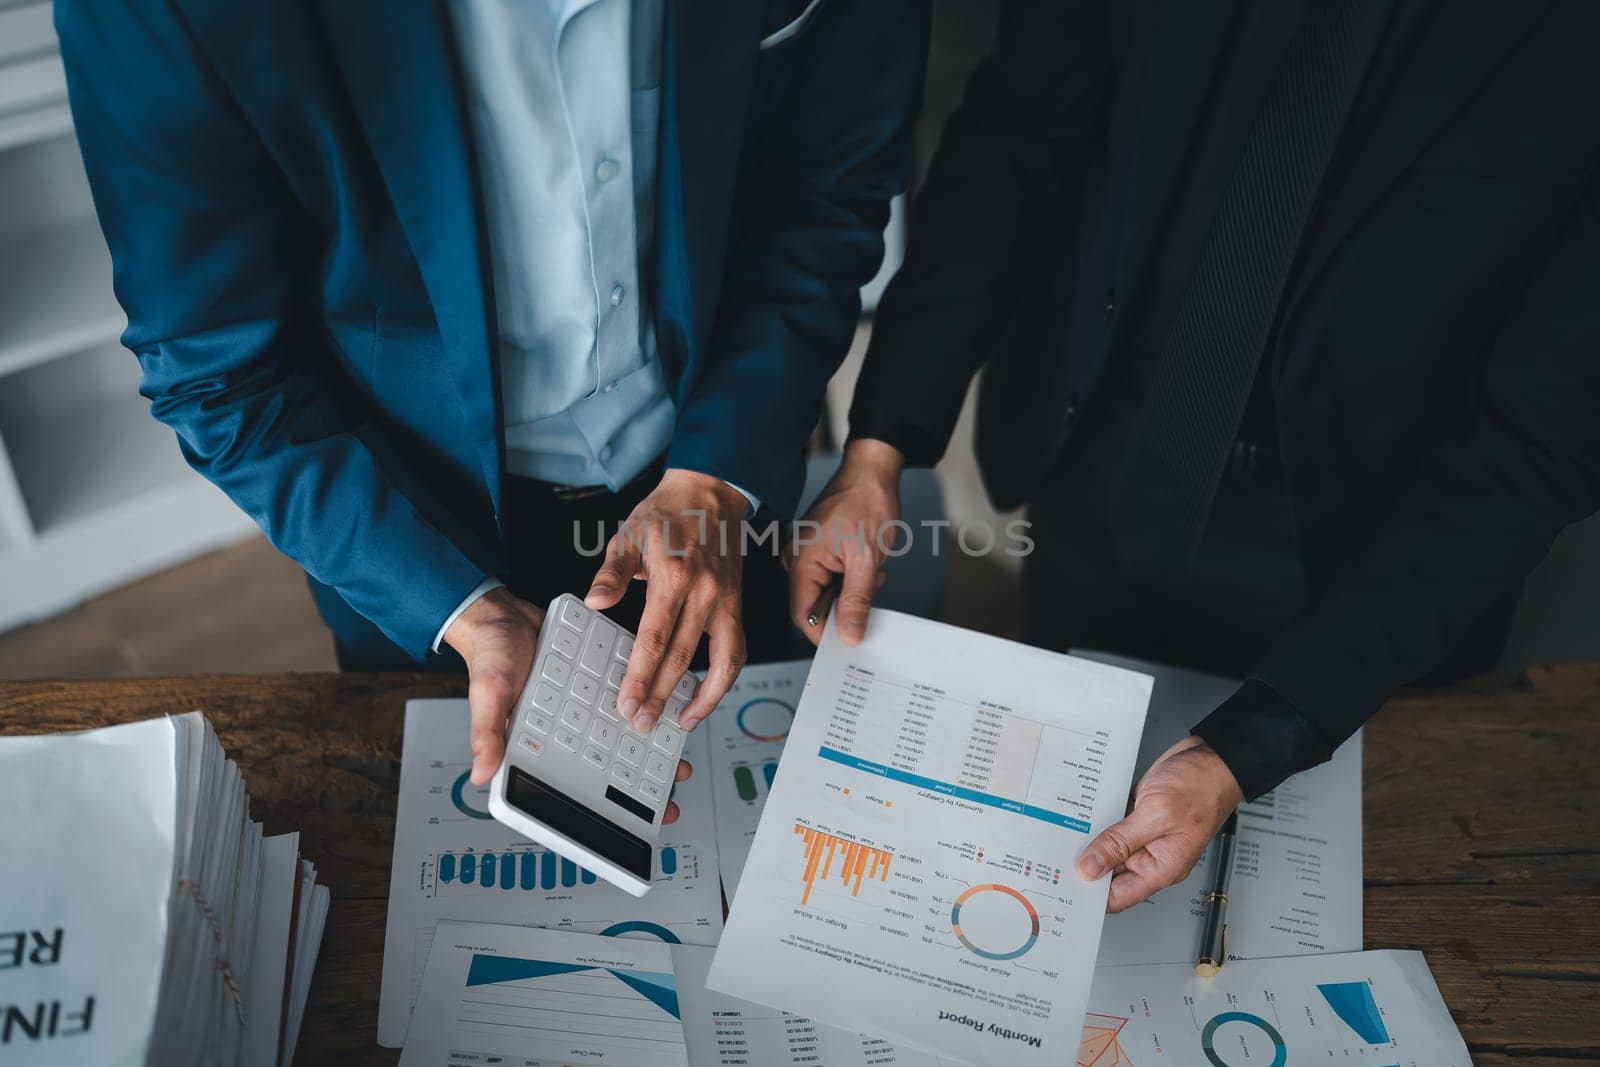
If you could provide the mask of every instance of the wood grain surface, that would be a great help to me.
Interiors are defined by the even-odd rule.
[[[1600,785],[1600,663],[1535,668],[1516,686],[1475,686],[1397,697],[1368,725],[1365,737],[1365,929],[1368,948],[1421,948],[1478,1065],[1576,1065],[1600,1062]],[[0,734],[25,734],[95,726],[196,709],[206,712],[247,779],[255,815],[273,833],[296,829],[334,897],[299,1049],[299,1063],[392,1064],[398,1057],[374,1041],[405,700],[465,694],[464,677],[419,674],[353,675],[305,674],[171,677],[127,680],[6,683],[0,686]]]

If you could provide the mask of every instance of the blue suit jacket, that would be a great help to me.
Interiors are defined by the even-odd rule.
[[[59,1],[56,12],[75,120],[99,216],[112,250],[117,293],[130,318],[124,342],[138,357],[154,415],[176,431],[186,459],[248,512],[279,549],[412,656],[422,658],[443,620],[483,575],[505,570],[498,516],[503,469],[495,326],[482,210],[452,33],[442,0],[286,0],[242,8],[229,0]],[[908,128],[919,98],[928,20],[926,0],[817,0],[799,32],[764,50],[758,43],[801,7],[793,0],[669,0],[665,40],[655,273],[658,347],[680,413],[668,464],[711,473],[751,491],[782,515],[792,510],[802,482],[802,448],[817,419],[825,384],[847,347],[858,311],[857,291],[878,266],[889,198],[902,187]]]

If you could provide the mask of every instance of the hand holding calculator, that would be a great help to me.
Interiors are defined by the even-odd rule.
[[[539,635],[532,671],[512,710],[505,756],[490,785],[489,810],[495,819],[635,895],[643,895],[650,888],[656,840],[684,744],[677,717],[693,698],[699,683],[687,672],[677,683],[661,717],[648,737],[635,733],[618,715],[618,694],[635,637],[572,595],[562,594],[551,603]]]

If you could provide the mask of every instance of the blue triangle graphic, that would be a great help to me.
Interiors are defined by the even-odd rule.
[[[674,975],[667,973],[617,970],[611,969],[612,974],[631,988],[654,1003],[675,1018],[682,1019],[676,992]]]
[[[465,985],[469,987],[577,972],[596,969],[591,965],[563,963],[479,954],[474,953]]]

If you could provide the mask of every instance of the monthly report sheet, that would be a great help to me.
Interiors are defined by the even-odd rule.
[[[976,1063],[1055,1064],[1079,1047],[1109,882],[1083,883],[1072,866],[1085,845],[1124,811],[1152,682],[1143,674],[1049,652],[886,611],[874,611],[864,644],[847,648],[830,626],[813,663],[707,984],[711,988],[852,1030]]]

